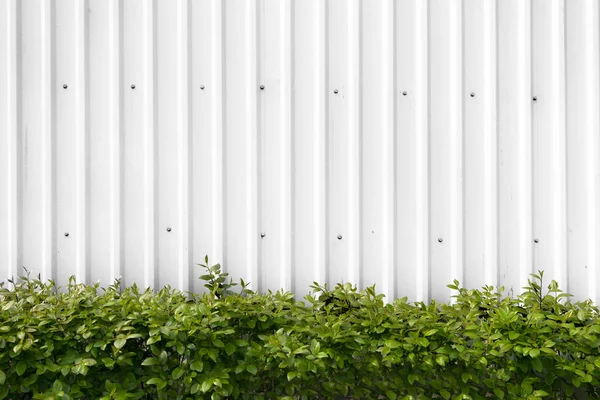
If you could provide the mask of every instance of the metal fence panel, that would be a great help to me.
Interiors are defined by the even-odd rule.
[[[185,290],[202,291],[197,264],[207,253],[213,262],[221,262],[234,279],[245,278],[255,290],[287,288],[303,295],[313,281],[334,283],[351,281],[362,287],[374,284],[390,298],[408,296],[410,300],[449,299],[446,284],[457,278],[466,286],[503,285],[512,295],[521,291],[530,273],[541,270],[577,297],[599,300],[600,198],[600,43],[599,6],[595,0],[109,0],[3,0],[0,4],[0,279],[23,273],[22,267],[63,284],[71,274],[84,282],[111,283],[120,276],[125,284],[159,287],[167,284]]]

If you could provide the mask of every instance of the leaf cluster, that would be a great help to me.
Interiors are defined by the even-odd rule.
[[[329,287],[315,283],[312,293],[299,302],[292,293],[280,291],[262,294],[251,291],[243,281],[239,293],[232,292],[233,284],[219,266],[209,266],[207,258],[202,266],[208,272],[201,277],[210,291],[202,294],[185,293],[166,287],[157,291],[139,289],[136,285],[122,289],[119,281],[107,288],[78,284],[72,278],[67,286],[59,290],[54,283],[23,277],[9,289],[0,287],[0,398],[105,399],[271,399],[443,399],[560,399],[600,397],[600,325],[597,308],[589,301],[572,303],[553,281],[544,294],[543,273],[533,275],[524,294],[514,299],[503,295],[503,289],[487,286],[479,290],[464,290],[456,281],[448,287],[456,291],[452,304],[408,303],[405,297],[388,304],[373,286],[361,291],[349,283]]]

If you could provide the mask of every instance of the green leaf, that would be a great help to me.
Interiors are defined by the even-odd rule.
[[[158,390],[160,390],[164,388],[167,384],[168,383],[159,378],[155,377],[156,378],[152,378],[147,381],[146,384],[151,385],[156,385]]]
[[[59,392],[63,390],[63,385],[61,381],[59,380],[55,380],[53,384],[53,389],[55,392]]]
[[[525,395],[529,395],[532,393],[533,389],[533,388],[529,382],[522,382],[521,385],[521,389],[523,394]]]
[[[546,347],[543,347],[539,350],[542,352],[553,355],[557,354],[556,353],[554,349]]]
[[[494,388],[493,391],[495,395],[501,399],[503,399],[505,395],[504,391],[498,388]]]
[[[201,390],[201,391],[205,393],[209,390],[210,390],[213,385],[213,384],[212,380],[208,379],[210,380],[206,380],[202,383]]]
[[[440,390],[440,395],[445,399],[449,399],[451,397],[451,393],[447,390],[444,389]]]
[[[200,384],[196,383],[195,383],[191,386],[190,393],[191,394],[196,394],[200,389]]]
[[[542,372],[543,368],[542,362],[539,358],[535,358],[533,359],[532,360],[532,364],[533,368],[539,372]]]
[[[418,376],[413,374],[409,374],[407,379],[408,379],[409,384],[412,385],[414,384],[414,382],[419,380],[419,378]]]
[[[246,368],[246,370],[250,373],[254,375],[256,375],[258,371],[257,372],[257,367],[254,365],[247,365]]]
[[[396,393],[390,390],[388,390],[387,389],[386,394],[388,398],[388,399],[392,400],[396,400],[397,398],[397,397]]]
[[[19,376],[22,376],[26,370],[27,368],[27,363],[24,361],[19,361],[16,366],[16,371]]]
[[[93,366],[97,364],[97,362],[96,360],[91,358],[87,358],[87,359],[82,360],[83,365],[88,366]]]
[[[531,394],[536,397],[540,397],[549,396],[549,393],[545,392],[547,391],[540,390],[536,390]]]
[[[287,377],[288,381],[290,381],[296,377],[297,373],[296,371],[291,371],[287,373]]]
[[[461,374],[461,378],[463,382],[463,383],[467,383],[470,378],[471,378],[471,374],[469,373],[463,373]]]
[[[118,349],[121,349],[126,344],[127,340],[126,338],[119,338],[114,342],[114,346]]]
[[[157,365],[160,363],[159,359],[152,357],[148,358],[146,358],[142,363],[141,365],[144,366],[148,366]]]
[[[200,360],[194,360],[190,365],[190,367],[193,371],[202,372],[203,368],[203,362]]]
[[[146,342],[147,345],[151,345],[158,342],[162,339],[160,335],[157,335],[149,337],[147,341]]]
[[[533,358],[535,358],[539,356],[540,354],[540,350],[534,348],[529,351],[529,356]]]
[[[225,351],[228,356],[230,356],[235,352],[236,348],[236,346],[231,343],[227,343],[225,346]]]
[[[513,340],[517,339],[520,335],[519,333],[512,331],[510,332],[509,333],[509,337],[512,341]]]
[[[175,380],[179,379],[184,373],[185,372],[183,368],[179,367],[178,367],[174,369],[172,373],[172,378]]]
[[[0,371],[0,385],[4,385],[6,381],[6,377],[5,373],[1,370]]]

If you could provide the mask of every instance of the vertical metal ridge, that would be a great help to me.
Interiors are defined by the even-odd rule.
[[[292,38],[293,11],[291,5],[291,0],[281,0],[279,22],[281,35],[279,43],[281,56],[280,61],[281,80],[280,93],[280,102],[282,106],[282,114],[280,120],[280,130],[282,134],[280,153],[280,163],[282,167],[279,173],[279,184],[282,189],[280,196],[280,230],[282,247],[280,251],[280,266],[281,270],[280,287],[286,290],[292,290],[292,231],[292,192],[294,176],[292,172],[293,153],[292,149],[293,137],[293,131],[292,84],[293,80],[292,57],[294,44]]]
[[[268,110],[266,97],[263,92],[256,96],[256,124],[257,128],[256,139],[257,181],[257,203],[256,214],[257,227],[255,235],[266,231],[268,225],[267,221],[268,209],[268,188],[272,182],[267,175],[268,155],[267,147],[268,133]],[[267,8],[264,0],[256,0],[256,48],[254,52],[256,56],[256,83],[254,87],[264,88],[263,84],[268,83],[269,72],[267,68],[271,67],[267,58],[267,36],[266,32],[268,23]],[[257,287],[261,292],[267,285],[267,266],[271,248],[263,241],[258,241],[257,246],[257,265],[258,273]]]
[[[533,231],[533,194],[532,175],[533,171],[532,140],[532,77],[532,61],[531,42],[532,38],[531,29],[532,24],[531,15],[531,0],[521,2],[522,8],[518,14],[518,23],[521,39],[517,44],[520,56],[517,63],[520,73],[517,85],[519,104],[518,113],[519,127],[518,141],[519,145],[518,154],[519,175],[517,184],[519,189],[518,211],[519,229],[519,287],[525,287],[532,269],[533,263],[532,235]]]
[[[144,226],[144,286],[157,286],[157,258],[156,217],[157,213],[156,186],[157,175],[156,170],[156,144],[157,140],[156,123],[156,100],[155,96],[157,75],[156,70],[156,0],[151,0],[145,4],[145,91],[145,102],[144,107],[145,111],[144,142]]]
[[[10,0],[6,2],[7,10],[8,68],[6,80],[8,90],[6,94],[8,108],[7,112],[8,116],[6,123],[7,146],[8,152],[8,186],[7,190],[8,218],[7,236],[8,242],[7,272],[12,278],[18,276],[19,268],[22,263],[22,197],[21,174],[21,93],[21,22],[21,2],[17,0]]]
[[[258,13],[257,0],[246,1],[246,41],[245,46],[247,67],[246,72],[247,91],[246,96],[246,105],[247,109],[246,122],[247,127],[245,148],[246,152],[245,168],[246,176],[246,185],[245,189],[246,195],[246,274],[254,289],[262,288],[262,280],[260,283],[258,267],[259,263],[258,244],[258,226],[259,194],[258,190],[259,178],[258,174],[259,162],[257,154],[259,146],[257,84],[259,61],[257,57],[258,43]]]
[[[76,150],[75,198],[76,229],[77,233],[75,263],[76,278],[82,282],[89,283],[89,202],[89,175],[90,171],[89,158],[89,52],[88,39],[89,37],[88,0],[83,0],[75,3],[74,8],[74,15],[76,35],[75,39],[76,43],[76,65],[75,70],[77,109],[75,113],[76,123]]]
[[[396,261],[395,245],[396,239],[396,210],[395,206],[396,184],[395,174],[396,168],[396,142],[395,138],[396,126],[396,86],[395,73],[396,69],[395,48],[395,5],[394,0],[387,0],[382,8],[382,20],[383,56],[382,64],[383,90],[384,95],[382,113],[384,133],[382,142],[383,174],[382,202],[383,216],[382,270],[381,281],[384,282],[383,292],[390,301],[395,297],[396,290],[394,277]]]
[[[553,133],[554,150],[553,159],[553,174],[556,178],[553,189],[554,205],[553,213],[558,226],[555,230],[553,240],[554,246],[553,251],[557,269],[554,273],[555,279],[563,286],[567,284],[567,227],[566,216],[567,212],[566,197],[567,190],[566,175],[566,85],[566,64],[564,40],[565,36],[564,11],[564,0],[555,0],[552,4],[552,39],[553,43],[552,50],[552,91],[553,125],[556,129]]]
[[[430,247],[429,240],[430,223],[429,212],[430,207],[429,190],[430,179],[429,162],[429,89],[429,71],[430,67],[428,54],[429,50],[429,0],[416,2],[416,30],[415,34],[416,48],[416,66],[415,70],[416,80],[415,86],[416,90],[415,112],[416,152],[416,188],[415,203],[417,212],[416,241],[416,292],[416,301],[426,301],[430,298],[429,288],[430,270],[429,251]]]
[[[327,222],[328,198],[328,177],[327,146],[329,133],[328,128],[328,83],[328,66],[327,62],[328,46],[328,14],[329,0],[324,0],[317,3],[319,12],[317,16],[318,24],[318,35],[316,63],[315,67],[318,73],[314,88],[315,98],[314,109],[317,125],[315,129],[314,151],[316,155],[316,164],[314,168],[315,195],[314,200],[314,207],[316,211],[314,217],[314,224],[316,231],[314,238],[315,258],[313,274],[316,281],[322,283],[327,281],[329,275],[328,271],[329,227]]]
[[[600,162],[599,125],[598,117],[599,107],[598,91],[600,90],[598,76],[599,72],[598,27],[598,3],[593,0],[587,0],[586,5],[586,50],[587,58],[586,67],[587,89],[585,94],[586,98],[586,111],[588,131],[587,156],[588,167],[587,180],[587,205],[589,216],[587,227],[588,243],[588,265],[589,277],[588,296],[596,301],[598,294],[598,256],[598,218],[600,175],[599,166]]]
[[[351,0],[349,4],[348,43],[349,48],[348,77],[349,77],[348,90],[349,103],[348,108],[348,128],[349,132],[348,149],[348,199],[349,203],[348,226],[348,280],[360,287],[361,283],[362,251],[362,241],[360,227],[362,210],[361,209],[361,144],[361,123],[362,119],[361,94],[361,43],[362,39],[361,30],[361,19],[360,0]]]
[[[225,165],[225,155],[223,151],[223,135],[225,131],[225,122],[223,110],[224,94],[224,82],[223,77],[225,65],[224,60],[224,43],[225,16],[223,10],[224,2],[217,0],[213,0],[211,10],[213,27],[211,49],[213,63],[212,68],[211,83],[212,87],[211,98],[213,103],[211,119],[211,132],[213,172],[211,185],[212,189],[212,219],[211,223],[212,229],[212,252],[211,257],[218,262],[223,262],[224,252],[224,184],[223,176]]]
[[[122,276],[122,182],[122,146],[123,120],[122,116],[123,98],[122,83],[123,85],[122,62],[123,36],[122,23],[122,0],[112,0],[110,4],[109,38],[110,56],[110,75],[109,79],[110,85],[110,149],[110,212],[110,256],[109,275],[111,283]]]
[[[190,151],[191,147],[190,110],[191,101],[190,78],[190,44],[190,5],[189,0],[179,0],[178,4],[177,50],[178,64],[178,99],[179,105],[177,110],[178,136],[178,193],[178,222],[179,228],[178,285],[179,289],[191,291],[193,289],[190,285],[191,263],[191,232],[190,228],[191,212],[191,195],[190,184],[191,174]]]
[[[484,86],[485,90],[484,113],[484,149],[486,162],[484,166],[485,172],[484,192],[485,228],[485,270],[484,277],[487,285],[498,285],[499,280],[498,259],[498,166],[497,162],[498,142],[497,111],[498,104],[497,43],[498,38],[497,29],[497,0],[487,0],[484,4],[485,29],[484,34]]]
[[[450,163],[452,170],[450,174],[450,228],[452,239],[450,246],[450,273],[452,278],[463,282],[464,270],[463,272],[464,256],[463,242],[464,238],[464,186],[463,169],[464,163],[463,142],[464,138],[463,123],[464,101],[463,88],[463,49],[464,45],[463,32],[463,0],[456,0],[450,16],[450,30],[452,36],[450,40],[450,76],[454,77],[451,90],[454,100],[454,108],[450,115],[451,122],[450,143]]]
[[[41,51],[41,79],[42,85],[41,89],[42,139],[43,164],[42,177],[42,225],[42,279],[56,279],[56,262],[55,211],[56,197],[55,184],[55,110],[56,105],[55,94],[55,0],[49,0],[41,3]]]

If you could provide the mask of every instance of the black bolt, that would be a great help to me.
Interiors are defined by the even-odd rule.
[[[439,237],[441,238],[438,238],[438,242],[441,243],[443,242],[443,238]]]
[[[167,232],[171,232],[172,228],[171,230],[171,227],[167,227],[166,230]]]
[[[405,91],[402,92],[403,96],[407,96],[407,92]]]
[[[470,97],[473,97],[471,98],[475,97],[475,93],[473,92],[471,92],[470,95]]]
[[[332,92],[334,92],[334,94],[338,94],[338,90],[336,89]]]
[[[534,239],[534,243],[539,243],[539,239],[535,238],[537,239]]]
[[[262,84],[260,87],[260,90],[264,90],[265,88],[264,84],[263,86]]]
[[[68,87],[68,85],[67,84],[63,84],[62,88],[63,86],[63,89],[67,89]]]
[[[265,234],[264,232],[260,234],[260,237],[263,238],[266,236],[266,232]]]
[[[131,89],[135,89],[136,88],[135,84],[132,84],[131,87]]]
[[[205,88],[204,84],[203,86],[202,84],[200,87],[201,90],[204,90]]]
[[[338,236],[337,234],[337,239],[340,240],[342,239],[342,235],[340,233]]]
[[[64,234],[65,237],[68,237],[69,235],[68,231],[67,233],[66,231]]]
[[[538,101],[537,100],[537,96],[534,96],[533,99],[534,102]]]

